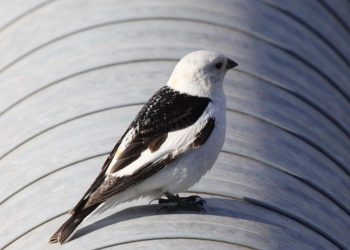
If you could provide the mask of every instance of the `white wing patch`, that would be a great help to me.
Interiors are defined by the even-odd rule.
[[[115,154],[112,160],[107,169],[106,173],[108,174],[113,166],[117,161],[117,160],[120,155],[126,148],[132,139],[134,138],[135,134],[135,128],[131,128],[127,134],[124,137]]]
[[[168,136],[159,149],[152,153],[150,149],[148,148],[144,151],[142,153],[139,158],[138,158],[130,164],[122,169],[114,173],[110,174],[109,171],[118,160],[118,156],[127,148],[129,142],[131,141],[135,134],[135,129],[128,132],[118,149],[106,173],[116,177],[128,176],[133,174],[148,163],[155,162],[162,160],[169,156],[169,154],[180,154],[187,151],[196,138],[196,136],[201,130],[205,125],[208,119],[211,115],[211,105],[208,105],[202,116],[192,125],[184,129],[168,133]]]

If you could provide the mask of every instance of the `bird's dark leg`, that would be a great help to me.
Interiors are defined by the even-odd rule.
[[[164,209],[168,211],[174,211],[179,209],[197,211],[203,211],[205,212],[204,206],[206,201],[199,196],[195,196],[195,195],[187,197],[180,197],[176,193],[176,195],[169,193],[165,193],[166,199],[162,198],[158,200],[159,205],[160,204],[168,204],[173,203],[176,205],[174,206],[165,205],[158,210],[158,212]]]

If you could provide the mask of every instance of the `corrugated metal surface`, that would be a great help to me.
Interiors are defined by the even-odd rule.
[[[142,105],[168,78],[177,60],[190,51],[203,48],[218,50],[240,62],[238,70],[228,74],[226,82],[228,128],[225,145],[213,170],[189,191],[207,198],[207,214],[176,213],[156,215],[157,205],[148,206],[145,200],[134,201],[109,212],[104,216],[94,217],[81,227],[73,240],[59,249],[344,249],[350,246],[350,141],[350,83],[350,3],[346,0],[282,0],[186,0],[175,1],[153,0],[105,0],[5,1],[0,2],[0,215],[0,249],[54,249],[59,247],[46,244],[49,237],[67,217],[66,213],[80,197],[95,177],[108,152]]]

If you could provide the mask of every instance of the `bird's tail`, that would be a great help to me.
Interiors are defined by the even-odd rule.
[[[51,238],[50,237],[49,243],[56,243],[63,244],[68,240],[70,236],[74,231],[88,215],[92,213],[98,206],[100,204],[96,204],[92,206],[76,212],[57,230]]]

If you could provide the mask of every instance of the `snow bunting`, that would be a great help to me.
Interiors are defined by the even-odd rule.
[[[143,107],[114,148],[105,162],[100,173],[79,202],[71,211],[71,216],[50,239],[50,243],[64,243],[84,219],[94,211],[103,211],[108,207],[145,196],[156,198],[166,195],[167,200],[160,198],[160,202],[174,202],[185,208],[200,210],[203,204],[203,200],[196,196],[182,198],[174,194],[186,190],[197,182],[213,165],[216,160],[224,142],[226,126],[226,101],[223,89],[223,79],[228,70],[239,64],[215,51],[194,51],[182,58],[176,66],[166,85],[157,91]]]

